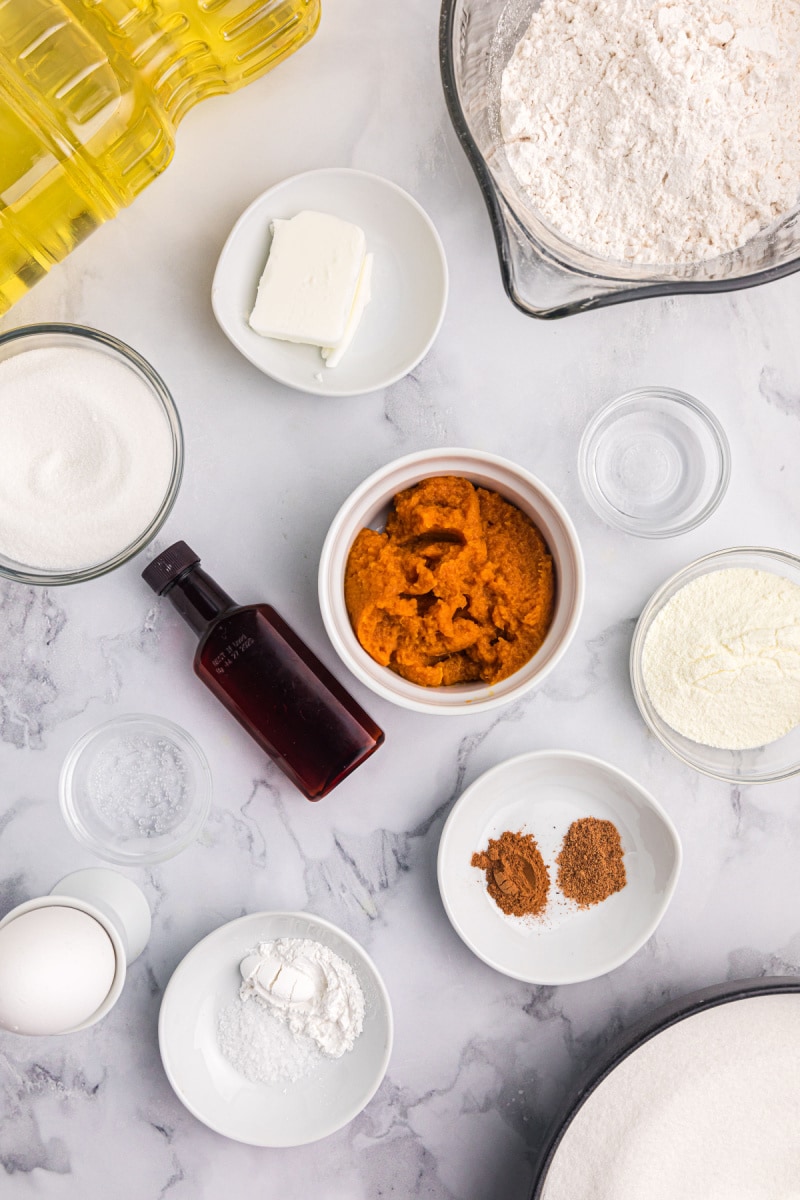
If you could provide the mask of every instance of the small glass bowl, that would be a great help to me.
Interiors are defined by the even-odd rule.
[[[61,811],[73,836],[92,853],[114,864],[135,866],[160,862],[181,852],[196,839],[209,813],[212,785],[210,769],[201,748],[185,730],[163,717],[134,714],[112,719],[85,734],[73,745],[63,764],[59,785]]]
[[[643,648],[654,619],[674,595],[687,584],[705,574],[729,568],[757,569],[779,575],[800,586],[800,557],[779,550],[754,547],[737,547],[714,552],[696,560],[674,575],[653,595],[640,616],[633,635],[630,654],[630,673],[634,697],[645,723],[666,748],[682,761],[703,774],[734,784],[751,784],[771,782],[787,778],[800,772],[800,725],[773,742],[759,748],[744,750],[730,750],[711,747],[692,741],[669,726],[656,711],[645,688],[642,665]]]
[[[640,537],[657,538],[676,536],[697,527],[715,511],[727,490],[730,474],[730,451],[726,435],[716,418],[705,406],[687,394],[669,388],[649,387],[632,391],[610,402],[594,417],[582,436],[578,456],[579,476],[585,496],[596,513],[608,523]]]
[[[30,564],[22,564],[0,554],[0,576],[28,585],[55,586],[80,582],[100,577],[121,565],[141,551],[156,535],[166,520],[174,504],[181,483],[184,461],[184,448],[181,422],[173,399],[163,380],[149,363],[133,349],[109,334],[84,326],[60,323],[48,323],[25,326],[0,334],[0,363],[26,350],[86,345],[90,348],[122,362],[145,382],[163,411],[172,441],[172,469],[166,492],[160,505],[149,524],[135,540],[106,561],[85,567],[63,571],[42,569]]]

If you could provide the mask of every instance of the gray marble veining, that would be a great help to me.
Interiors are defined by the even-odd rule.
[[[644,729],[629,692],[627,657],[633,622],[654,587],[698,554],[741,542],[800,549],[796,471],[800,409],[799,278],[732,295],[654,300],[543,325],[519,316],[503,294],[488,220],[477,186],[447,121],[437,71],[435,2],[415,0],[402,5],[336,0],[313,43],[266,79],[231,97],[207,102],[183,123],[174,164],[133,206],[94,236],[0,322],[3,327],[60,318],[99,326],[133,344],[155,363],[173,390],[186,429],[187,469],[182,492],[158,545],[183,536],[237,599],[273,601],[341,677],[344,673],[324,635],[316,601],[316,563],[328,523],[350,489],[379,464],[414,449],[447,444],[477,446],[516,459],[555,489],[575,520],[587,561],[587,604],[575,644],[541,690],[498,713],[441,722],[393,708],[347,681],[388,734],[383,749],[331,797],[315,806],[304,802],[193,678],[191,633],[141,584],[139,560],[92,584],[51,592],[0,584],[0,913],[92,861],[71,839],[57,811],[57,781],[64,754],[81,733],[118,712],[157,711],[190,729],[209,755],[216,787],[212,815],[200,840],[179,858],[135,874],[154,910],[154,933],[111,1017],[82,1035],[33,1041],[0,1035],[0,1197],[4,1200],[226,1200],[232,1194],[269,1200],[313,1195],[324,1200],[527,1200],[535,1148],[568,1084],[612,1035],[669,998],[719,980],[800,970],[800,875],[795,866],[800,827],[797,782],[741,790],[701,778],[669,756]],[[675,899],[655,936],[632,960],[606,978],[562,989],[534,988],[499,976],[472,956],[450,928],[437,894],[436,849],[443,822],[455,797],[483,771],[512,754],[545,747],[574,748],[605,757],[640,780],[671,813],[684,843],[685,864]],[[232,917],[267,908],[310,909],[351,931],[376,959],[393,997],[397,1039],[387,1078],[370,1106],[347,1129],[309,1148],[271,1153],[228,1142],[201,1126],[176,1100],[161,1069],[155,1033],[160,999],[174,966],[198,939]],[[215,259],[234,219],[259,192],[289,174],[327,164],[349,165],[387,175],[417,195],[440,229],[451,268],[452,298],[439,340],[417,371],[382,394],[329,403],[286,391],[259,374],[234,352],[213,323],[208,297]],[[645,544],[604,526],[583,502],[575,452],[583,425],[603,400],[651,381],[694,392],[717,412],[732,441],[733,477],[726,501],[703,527],[679,539]]]

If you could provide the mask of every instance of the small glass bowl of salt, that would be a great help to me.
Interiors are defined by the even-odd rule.
[[[62,814],[73,836],[92,853],[114,864],[131,866],[157,863],[180,853],[196,839],[206,820],[210,806],[212,787],[210,768],[200,747],[185,730],[163,717],[139,714],[117,717],[89,731],[75,743],[67,755],[60,774],[59,795]]]

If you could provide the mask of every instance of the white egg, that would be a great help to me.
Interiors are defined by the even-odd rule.
[[[43,1035],[67,1032],[90,1018],[106,998],[113,982],[116,966],[114,946],[103,926],[90,915],[78,909],[56,905],[29,910],[0,928],[0,1025],[8,1031],[31,1035]]]

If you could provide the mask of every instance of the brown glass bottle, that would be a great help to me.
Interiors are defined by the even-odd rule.
[[[385,735],[269,604],[238,606],[200,566],[200,558],[183,542],[177,542],[150,564],[141,575],[157,594],[166,596],[201,638],[193,660],[196,674],[310,801],[317,800],[332,790],[382,744]]]

